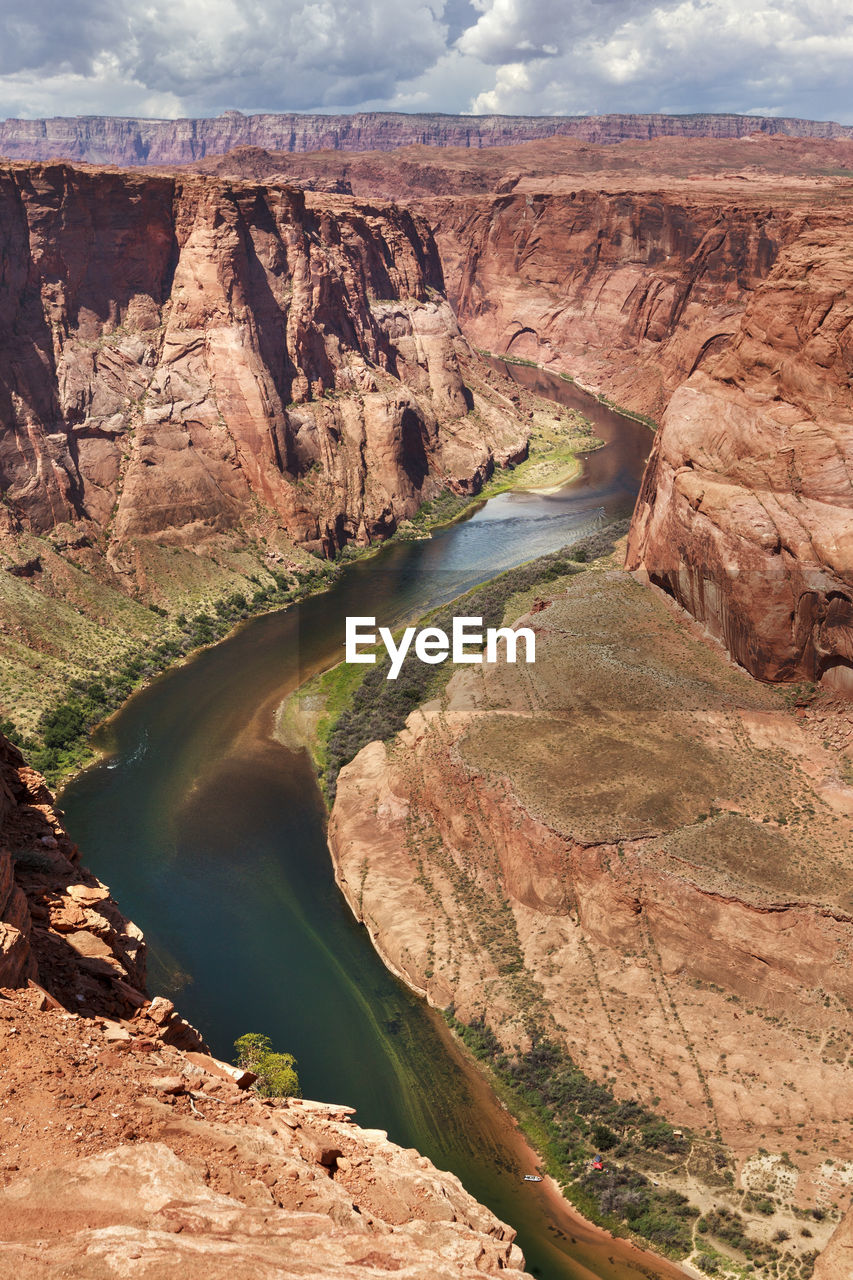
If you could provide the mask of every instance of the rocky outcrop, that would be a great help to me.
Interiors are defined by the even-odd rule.
[[[39,717],[72,682],[101,678],[108,689],[119,671],[152,646],[191,647],[185,623],[201,643],[212,637],[201,623],[218,609],[242,617],[274,594],[279,604],[301,577],[318,581],[317,557],[331,557],[345,545],[379,542],[443,489],[474,495],[495,467],[525,457],[530,426],[508,398],[475,374],[480,359],[461,336],[445,297],[436,246],[423,219],[405,210],[331,194],[208,176],[92,171],[59,165],[0,166],[0,678],[3,708],[24,735],[39,734]]]
[[[454,1175],[438,1172],[428,1160],[389,1142],[384,1132],[358,1128],[351,1108],[299,1100],[262,1099],[230,1079],[224,1065],[202,1054],[182,1052],[139,1017],[113,1022],[45,1006],[42,992],[5,990],[0,999],[0,1062],[6,1130],[0,1172],[0,1252],[6,1273],[37,1280],[60,1274],[106,1280],[128,1266],[154,1280],[181,1274],[195,1280],[250,1276],[264,1280],[288,1280],[292,1277],[373,1277],[391,1272],[415,1280],[427,1275],[447,1280],[522,1273],[524,1261],[509,1229],[468,1195]]]
[[[815,1280],[848,1280],[853,1271],[853,1211],[849,1211],[833,1235],[826,1249],[820,1256],[816,1263],[814,1273]]]
[[[29,937],[32,924],[25,895],[15,878],[12,854],[6,847],[0,847],[0,985],[15,986],[36,976],[37,967],[30,948]],[[0,781],[0,833],[17,808],[17,799],[13,785],[16,780],[13,769],[7,767]],[[4,744],[7,753],[10,748]]]
[[[125,1015],[145,1005],[145,945],[138,927],[124,917],[106,887],[79,864],[79,852],[68,836],[42,777],[27,766],[18,749],[0,736],[0,987],[16,987],[35,980],[67,1009],[83,1009],[111,1016]]]
[[[846,225],[831,222],[805,230],[781,254],[766,280],[754,291],[730,341],[673,394],[652,453],[634,519],[628,565],[642,568],[724,641],[730,652],[755,676],[772,679],[806,678],[853,692],[853,497],[850,375],[853,364],[853,316],[849,254],[842,252]]]
[[[260,534],[259,513],[268,513],[297,543],[322,552],[385,535],[444,485],[475,490],[494,463],[523,451],[526,431],[504,414],[488,444],[458,366],[457,351],[465,348],[441,291],[441,270],[428,229],[409,213],[318,196],[311,205],[300,191],[196,177],[181,179],[77,171],[57,165],[0,172],[4,269],[0,309],[0,477],[11,519],[24,529],[40,534],[71,522],[105,553],[115,574],[134,583],[134,541],[144,538],[203,550],[204,540],[231,533],[244,544]]]
[[[395,741],[366,746],[340,774],[328,832],[338,882],[388,964],[416,989],[469,1024],[484,1019],[510,1053],[540,1035],[560,1040],[585,1072],[698,1132],[718,1133],[748,1186],[763,1151],[789,1154],[795,1168],[773,1224],[791,1230],[794,1254],[806,1248],[790,1206],[845,1202],[849,1169],[833,1163],[848,1088],[853,993],[842,957],[853,944],[850,886],[852,792],[853,728],[849,710],[819,701],[795,715],[776,692],[753,683],[710,642],[676,622],[663,598],[622,573],[589,571],[569,579],[557,596],[549,583],[519,624],[536,628],[536,665],[484,667],[455,673],[443,699],[416,712]],[[727,1206],[727,1189],[709,1193]]]
[[[230,110],[217,118],[165,120],[97,116],[32,120],[8,119],[0,124],[0,155],[23,160],[61,159],[116,165],[184,164],[240,146],[256,146],[284,152],[307,152],[325,149],[361,151],[386,150],[413,144],[475,148],[504,146],[533,139],[571,137],[606,145],[629,139],[648,140],[663,137],[702,138],[737,138],[758,131],[797,137],[846,138],[853,134],[850,126],[791,118],[715,114],[668,115],[654,114],[559,117],[459,116],[441,114],[357,113],[351,115],[265,114],[247,116]]]
[[[69,837],[53,797],[40,774],[28,766],[20,751],[0,734],[0,988],[35,987],[38,1006],[110,1021],[133,1018],[138,1033],[155,1035],[163,1043],[190,1051],[207,1048],[200,1034],[183,1019],[169,1000],[160,997],[150,1000],[146,992],[146,948],[142,932],[122,912],[107,888],[81,864],[79,850]]]

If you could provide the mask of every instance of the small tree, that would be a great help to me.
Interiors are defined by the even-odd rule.
[[[257,1075],[256,1088],[263,1097],[301,1097],[295,1057],[291,1054],[274,1052],[269,1037],[258,1033],[246,1033],[233,1043],[237,1054],[236,1062],[238,1066]]]

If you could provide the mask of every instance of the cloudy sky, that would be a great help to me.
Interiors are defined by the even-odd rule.
[[[159,116],[212,115],[231,108],[250,111],[322,111],[371,109],[522,114],[569,114],[632,111],[757,113],[853,121],[853,0],[519,0],[160,0],[2,0],[0,7],[0,116],[111,114]]]

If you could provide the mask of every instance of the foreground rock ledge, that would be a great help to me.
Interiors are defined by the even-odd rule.
[[[150,1000],[144,990],[144,942],[101,884],[83,869],[43,782],[4,739],[0,741],[0,1274],[31,1280],[61,1275],[72,1280],[112,1280],[117,1275],[242,1280],[384,1275],[445,1280],[523,1271],[523,1259],[512,1230],[472,1198],[454,1175],[440,1172],[423,1156],[392,1144],[384,1132],[357,1127],[351,1108],[300,1100],[263,1100],[246,1088],[245,1076],[210,1057],[199,1034],[162,998]]]
[[[126,1039],[102,1022],[44,1008],[40,992],[5,990],[0,999],[0,1061],[2,1065],[4,1138],[0,1222],[0,1271],[23,1278],[61,1275],[96,1280],[121,1274],[200,1277],[365,1277],[388,1272],[404,1277],[478,1277],[523,1269],[523,1259],[510,1230],[469,1196],[455,1176],[438,1172],[426,1158],[390,1143],[385,1133],[353,1125],[351,1109],[295,1100],[265,1100],[192,1064],[183,1052],[125,1026]]]

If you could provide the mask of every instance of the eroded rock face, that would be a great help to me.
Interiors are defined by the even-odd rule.
[[[657,416],[677,387],[735,332],[745,296],[765,277],[782,246],[796,236],[803,215],[789,210],[744,208],[667,191],[613,193],[585,190],[536,193],[526,188],[484,201],[459,199],[423,203],[435,230],[451,299],[466,333],[480,347],[563,369],[635,409]]]
[[[427,227],[407,212],[323,196],[309,206],[302,191],[209,179],[84,172],[57,165],[0,171],[3,270],[0,306],[0,478],[13,524],[39,534],[73,521],[100,543],[117,575],[134,579],[133,543],[143,538],[202,548],[205,538],[256,532],[259,511],[270,513],[295,541],[320,552],[385,535],[444,484],[474,490],[494,464],[524,450],[525,428],[504,418],[492,447],[469,414],[474,402],[464,386],[456,352],[465,348],[441,291],[441,268]]]
[[[647,473],[632,535],[629,565],[641,566],[723,639],[736,659],[761,678],[822,680],[838,688],[853,689],[849,458],[851,454],[849,220],[829,169],[851,163],[849,143],[750,140],[747,144],[702,143],[692,157],[678,144],[628,144],[609,157],[605,148],[532,144],[509,151],[505,176],[492,156],[447,152],[447,174],[426,148],[369,157],[300,157],[300,171],[344,174],[358,192],[372,188],[415,204],[434,229],[449,295],[466,333],[479,346],[568,371],[615,400],[665,422]],[[218,164],[259,170],[282,163],[282,157],[233,155]]]
[[[850,276],[847,214],[830,210],[807,213],[799,202],[782,209],[728,198],[717,204],[704,192],[693,202],[676,192],[535,194],[528,188],[494,199],[486,217],[483,199],[432,201],[433,221],[452,300],[466,331],[478,345],[567,369],[625,404],[663,421],[637,505],[627,565],[642,568],[724,641],[734,657],[759,678],[822,680],[838,689],[853,690],[853,493],[850,476],[853,436]]]
[[[242,146],[256,146],[279,151],[300,152],[327,149],[360,151],[385,150],[413,144],[439,146],[490,147],[558,136],[577,137],[596,144],[670,136],[690,138],[737,138],[757,131],[799,137],[842,138],[851,136],[851,126],[787,118],[728,115],[620,115],[569,117],[481,117],[394,113],[359,113],[341,116],[290,114],[245,115],[231,110],[219,117],[206,119],[150,120],[97,116],[32,120],[8,119],[0,124],[0,155],[29,160],[67,159],[102,164],[183,164]]]
[[[510,1052],[536,1033],[561,1041],[584,1071],[600,1081],[616,1076],[616,1093],[658,1107],[675,1123],[722,1136],[747,1187],[758,1149],[790,1153],[796,1167],[788,1195],[802,1206],[846,1201],[848,1166],[836,1169],[830,1156],[844,1146],[853,992],[842,957],[852,946],[850,864],[853,789],[843,783],[853,755],[853,719],[827,695],[797,716],[775,690],[754,683],[658,595],[622,573],[591,570],[573,577],[556,597],[550,584],[519,624],[537,629],[536,665],[471,668],[452,677],[443,702],[426,705],[394,741],[366,746],[340,774],[328,833],[338,881],[387,963],[417,990],[467,1023],[483,1018]],[[794,1251],[809,1248],[792,1218]]]
[[[842,247],[844,227],[829,220],[823,227],[807,228],[782,252],[767,278],[754,290],[730,342],[687,380],[672,397],[648,465],[634,519],[628,553],[628,567],[641,568],[722,639],[731,653],[753,674],[769,680],[803,677],[853,692],[853,418],[849,385],[853,366],[853,269]]]
[[[434,223],[452,298],[466,330],[479,345],[567,368],[626,404],[663,420],[637,504],[627,566],[643,569],[713,631],[752,675],[771,680],[806,678],[853,691],[853,497],[849,463],[853,456],[850,274],[846,216],[714,203],[647,194],[608,195],[581,191],[567,195],[510,194],[495,200],[487,219],[470,200],[434,202]]]

